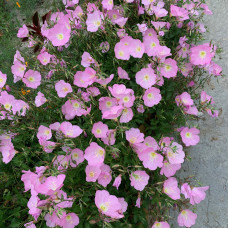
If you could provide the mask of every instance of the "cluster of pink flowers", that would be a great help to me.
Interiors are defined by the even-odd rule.
[[[123,185],[122,177],[129,182],[131,190],[137,192],[136,207],[140,208],[143,199],[142,192],[148,190],[152,179],[150,173],[156,170],[162,177],[161,194],[174,200],[181,201],[188,199],[191,205],[199,204],[205,197],[205,191],[210,187],[191,187],[187,182],[179,186],[178,179],[174,176],[184,162],[185,156],[184,147],[171,137],[163,136],[156,141],[151,135],[143,134],[141,128],[133,121],[136,114],[144,118],[143,114],[146,110],[155,109],[163,104],[165,85],[179,78],[186,80],[188,86],[175,94],[176,98],[172,102],[178,106],[185,114],[199,116],[201,111],[205,111],[211,116],[216,118],[219,114],[218,110],[214,110],[214,99],[202,90],[198,106],[192,89],[195,84],[193,76],[196,68],[207,70],[210,75],[220,76],[222,71],[221,67],[213,62],[217,46],[207,43],[200,45],[192,45],[185,36],[179,38],[178,47],[174,50],[164,45],[164,36],[171,26],[176,26],[180,29],[185,25],[190,32],[197,28],[200,33],[204,32],[203,25],[194,23],[190,18],[198,18],[202,10],[206,14],[211,14],[206,4],[198,4],[199,0],[185,1],[182,7],[172,4],[168,10],[164,1],[146,0],[139,1],[125,0],[123,4],[135,4],[138,16],[146,14],[148,18],[152,15],[156,16],[156,21],[136,23],[133,30],[127,28],[129,19],[126,15],[125,8],[120,5],[115,5],[113,0],[103,0],[96,3],[87,3],[85,8],[81,7],[78,0],[63,0],[66,10],[62,12],[51,13],[50,19],[41,26],[41,34],[45,45],[35,58],[36,64],[41,66],[32,69],[17,50],[11,70],[14,76],[14,82],[21,80],[23,86],[36,92],[29,104],[22,100],[16,99],[11,93],[10,89],[3,89],[6,83],[7,76],[0,71],[0,120],[11,120],[12,124],[31,110],[39,108],[47,111],[50,105],[55,106],[55,113],[61,117],[57,119],[50,117],[51,123],[40,123],[35,130],[40,148],[46,153],[57,153],[49,166],[36,167],[36,172],[24,171],[21,179],[24,183],[25,191],[31,191],[31,197],[28,202],[29,213],[36,222],[42,213],[48,227],[59,226],[65,228],[73,228],[79,224],[79,217],[74,213],[69,211],[76,197],[69,197],[62,189],[66,174],[72,168],[76,173],[78,167],[85,165],[84,175],[87,186],[95,186],[96,192],[93,199],[100,217],[106,221],[113,221],[123,218],[128,206],[121,189]],[[83,50],[78,63],[73,66],[56,54],[52,54],[52,49],[61,52],[71,45],[75,36],[80,39],[83,32],[92,37],[96,35],[107,34],[106,29],[109,25],[118,40],[113,43],[99,40],[99,46],[95,47],[102,57],[100,58],[89,50]],[[0,135],[0,150],[4,163],[10,162],[17,152],[12,142],[15,136],[11,131]],[[200,140],[199,134],[200,130],[196,127],[181,126],[177,131],[185,146],[193,146],[198,144]],[[132,152],[138,162],[137,166],[122,167],[122,164],[115,164],[121,169],[116,169],[115,165],[111,165],[110,160],[125,154],[117,148],[122,144]],[[183,209],[178,216],[178,222],[180,226],[190,227],[195,224],[197,215],[188,209]],[[102,58],[111,52],[113,56],[113,62],[117,62],[117,67],[109,72],[103,71]],[[29,47],[34,46],[37,41],[30,33],[27,26],[23,25],[19,30],[17,36],[21,38],[29,37]],[[151,228],[170,228],[169,224],[165,221],[155,221]],[[125,65],[138,60],[139,66],[136,71],[130,71]],[[169,12],[176,24],[172,25],[163,19]],[[109,194],[109,188],[115,187],[121,197]],[[24,226],[34,228],[36,223],[30,222]],[[57,147],[61,147],[61,155],[56,151]],[[40,194],[44,196],[46,200],[41,200]],[[85,139],[86,145],[80,142]],[[49,90],[54,92],[49,95]]]

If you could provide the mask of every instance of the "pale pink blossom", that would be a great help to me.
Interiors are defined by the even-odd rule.
[[[153,69],[151,68],[144,68],[142,69],[138,72],[136,74],[136,83],[140,85],[141,87],[145,89],[149,89],[150,87],[156,83],[156,76]]]
[[[92,130],[92,132],[96,138],[103,138],[107,137],[107,134],[108,130],[109,130],[107,125],[102,123],[100,120],[99,122],[95,123],[94,124]]]
[[[186,146],[193,146],[199,143],[200,139],[199,135],[198,135],[200,132],[201,131],[195,128],[191,128],[185,127],[180,133],[182,140]]]
[[[171,199],[175,200],[180,199],[180,189],[178,187],[178,183],[176,179],[177,178],[171,177],[169,177],[165,182],[164,180],[163,191],[166,195],[168,195]]]
[[[122,177],[121,179],[121,175],[120,175],[116,177],[114,181],[112,186],[116,187],[117,189],[117,191],[121,183]]]
[[[71,157],[70,164],[72,167],[76,167],[77,166],[84,161],[84,156],[83,151],[77,148],[76,148],[72,150],[70,155]]]
[[[167,161],[164,161],[163,163],[163,167],[161,169],[160,174],[162,175],[164,174],[167,178],[172,176],[175,175],[176,171],[180,169],[181,168],[181,164],[171,164]]]
[[[140,132],[140,130],[136,128],[133,128],[129,129],[129,130],[125,132],[126,136],[126,140],[130,143],[132,144],[136,144],[140,143],[144,141],[144,134]]]
[[[162,65],[162,68],[161,66],[160,71],[162,75],[163,76],[167,78],[176,77],[178,69],[177,62],[174,60],[170,58],[166,59]]]
[[[70,84],[65,82],[64,80],[62,80],[58,81],[55,85],[55,89],[57,92],[58,96],[62,98],[65,97],[66,97],[67,94],[72,92],[73,91],[71,86]]]
[[[52,56],[53,55],[51,55],[47,52],[42,52],[44,53],[40,53],[37,57],[37,58],[40,62],[42,65],[48,65],[46,64],[50,63],[50,60]]]
[[[46,103],[47,99],[45,98],[44,94],[39,91],[36,97],[35,98],[35,103],[36,107],[40,107],[41,106],[45,103]]]
[[[96,182],[96,181],[98,178],[101,172],[101,170],[99,166],[95,165],[87,165],[86,168],[86,181],[89,182]]]
[[[51,139],[52,135],[51,129],[42,125],[38,128],[37,138],[39,139],[42,138],[46,140],[47,140]]]
[[[170,228],[170,225],[166,222],[160,222],[156,221],[151,228]]]
[[[118,76],[122,79],[130,80],[128,73],[122,68],[120,67],[118,67]]]
[[[17,37],[20,38],[24,38],[28,36],[29,34],[29,32],[27,27],[24,23],[23,27],[22,27],[18,30]]]
[[[88,162],[89,165],[96,166],[101,166],[103,164],[105,156],[105,150],[96,143],[94,142],[92,142],[89,147],[86,148],[84,157]]]
[[[79,126],[75,125],[73,125],[69,122],[65,122],[67,121],[63,122],[62,122],[60,126],[60,129],[66,137],[71,138],[75,138],[79,136],[83,131]]]
[[[0,88],[3,88],[5,84],[7,79],[7,75],[2,73],[0,70]]]
[[[152,87],[146,90],[144,95],[143,98],[145,106],[149,107],[153,107],[153,106],[158,104],[161,100],[162,98],[160,92],[160,90],[154,87]]]
[[[130,177],[131,185],[132,186],[136,189],[136,190],[141,191],[145,188],[148,183],[149,179],[149,175],[144,171],[134,171],[136,172],[132,172]]]
[[[119,212],[122,210],[122,206],[117,197],[113,195],[110,195],[108,191],[104,190],[97,190],[96,192],[95,199],[95,203],[100,213],[101,212],[103,214],[112,218],[119,219],[125,216]]]
[[[22,80],[26,85],[28,87],[35,89],[41,84],[41,75],[38,71],[28,70],[25,74]]]
[[[95,11],[92,13],[87,15],[86,26],[87,24],[87,31],[92,32],[96,32],[101,25],[101,13],[99,11]]]
[[[98,183],[104,187],[108,187],[107,186],[111,181],[112,179],[111,170],[110,166],[109,166],[105,164],[104,164],[100,166],[101,172],[98,178]]]
[[[190,227],[194,225],[195,223],[196,217],[197,219],[197,214],[194,213],[188,209],[184,209],[186,210],[182,210],[180,214],[179,214],[177,219],[179,226],[184,227],[182,226],[189,227]]]
[[[163,165],[163,156],[155,152],[154,149],[149,147],[150,148],[148,148],[144,150],[140,153],[139,152],[139,157],[142,162],[143,162],[143,166],[151,170],[155,170],[159,167],[160,169]]]

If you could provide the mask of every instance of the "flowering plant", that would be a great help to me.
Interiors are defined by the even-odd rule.
[[[191,206],[199,203],[205,198],[208,187],[194,186],[189,180],[181,180],[174,176],[188,156],[184,148],[200,143],[199,129],[188,122],[206,112],[213,117],[217,117],[219,113],[214,107],[214,99],[203,91],[199,91],[207,77],[221,76],[222,68],[212,61],[219,49],[212,43],[197,44],[206,30],[200,20],[203,15],[212,13],[203,0],[163,0],[87,1],[80,4],[78,0],[63,0],[62,10],[47,13],[42,19],[42,24],[37,12],[33,18],[33,25],[24,25],[19,30],[17,36],[35,52],[16,51],[12,68],[15,86],[6,84],[7,77],[4,73],[0,74],[1,133],[0,137],[2,160],[7,165],[3,165],[6,174],[12,172],[22,180],[12,190],[20,199],[17,205],[25,209],[27,204],[29,217],[25,214],[20,219],[26,221],[25,227],[33,228],[45,224],[49,227],[133,227],[169,227],[169,211],[175,206],[180,212],[178,219],[179,225],[189,227],[195,224],[197,216],[192,210]],[[10,197],[12,193],[5,191],[4,196],[5,204],[15,204]],[[6,225],[11,222],[3,219]]]

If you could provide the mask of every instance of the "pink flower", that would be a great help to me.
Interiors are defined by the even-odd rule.
[[[118,67],[118,76],[122,79],[130,80],[130,79],[127,72],[123,69],[120,67]]]
[[[139,195],[136,201],[135,207],[136,207],[140,208],[141,206],[141,200],[140,195]]]
[[[14,76],[14,77],[18,77],[18,79],[14,80],[14,82],[18,81],[20,79],[24,76],[24,73],[26,69],[26,65],[22,64],[24,63],[20,61],[15,61],[13,65],[11,66],[11,70]]]
[[[131,108],[124,108],[122,114],[120,118],[120,123],[127,123],[132,120],[133,116],[133,112]]]
[[[81,101],[77,100],[68,100],[62,107],[62,112],[65,116],[66,119],[69,120],[73,119],[75,116],[81,116],[86,114],[84,113],[88,112],[83,108],[81,107],[84,107],[83,103]]]
[[[167,178],[172,176],[175,175],[176,171],[180,169],[181,168],[181,164],[171,164],[167,161],[164,161],[163,166],[161,169],[160,174],[162,175],[164,174]]]
[[[38,128],[37,138],[39,139],[42,138],[46,140],[47,140],[51,139],[52,135],[51,129],[42,125]]]
[[[80,71],[77,71],[74,77],[74,85],[77,85],[79,87],[87,88],[88,86],[93,84],[96,80],[97,79],[96,76],[96,71],[89,67],[87,68],[86,68],[84,72]]]
[[[145,50],[144,44],[138,39],[134,39],[132,42],[131,47],[131,55],[135,58],[142,58],[143,55]]]
[[[123,197],[122,198],[118,198],[119,202],[120,203],[122,207],[120,211],[120,213],[123,213],[127,211],[128,204]]]
[[[130,58],[130,56],[129,47],[122,42],[120,42],[116,44],[114,49],[115,53],[115,57],[118,59],[125,60],[129,60]]]
[[[184,162],[185,152],[184,154],[183,147],[181,145],[175,142],[173,143],[172,144],[172,145],[163,149],[164,150],[170,164],[180,164]]]
[[[176,77],[178,69],[176,61],[170,58],[169,58],[165,60],[162,67],[160,69],[162,76],[163,76],[167,78]]]
[[[203,200],[205,199],[206,195],[205,191],[209,189],[209,186],[201,187],[195,187],[191,188],[187,183],[184,183],[181,188],[181,193],[184,194],[186,199],[189,198],[190,198],[190,203],[193,205],[198,204]]]
[[[154,87],[152,87],[148,89],[145,92],[144,97],[143,95],[144,104],[148,107],[153,107],[153,106],[158,104],[161,100],[162,98],[160,92],[160,90]]]
[[[66,214],[62,220],[61,218],[61,221],[59,225],[64,228],[73,228],[79,224],[79,217],[74,213],[70,213]]]
[[[18,30],[17,37],[20,38],[24,38],[28,36],[29,34],[29,32],[27,27],[24,23],[23,27]]]
[[[41,209],[38,208],[38,202],[41,200],[36,196],[31,196],[27,204],[27,205],[29,209],[29,214],[33,216],[36,221],[39,216],[41,212]]]
[[[55,149],[56,145],[56,144],[55,142],[47,141],[41,137],[39,140],[39,144],[41,145],[43,149],[46,153],[50,153]]]
[[[101,97],[99,100],[99,108],[102,112],[103,113],[110,110],[110,109],[118,104],[117,101],[117,99],[115,98],[105,97]]]
[[[101,166],[104,161],[105,155],[105,150],[96,143],[94,142],[92,142],[89,147],[86,148],[84,157],[88,162],[88,164],[94,166],[92,165],[97,166]]]
[[[115,143],[115,132],[117,131],[113,130],[109,130],[107,134],[107,137],[105,138],[101,138],[102,141],[107,145],[114,145]]]
[[[117,105],[119,106],[114,106],[109,109],[109,110],[104,112],[102,116],[103,119],[115,119],[121,115],[123,109],[124,109],[122,105]]]
[[[94,60],[88,52],[84,52],[82,56],[82,58],[81,65],[85,67],[89,67],[92,63],[96,63],[95,62]]]
[[[71,151],[71,155],[69,156],[71,156],[70,165],[73,167],[75,167],[84,161],[84,156],[83,151],[77,148],[76,148]]]
[[[110,195],[108,191],[104,190],[97,190],[96,192],[95,199],[95,203],[100,213],[101,212],[103,214],[112,218],[119,219],[125,216],[122,214],[118,212],[122,210],[122,206],[117,197],[113,195]]]
[[[41,75],[38,71],[28,70],[25,74],[22,80],[26,85],[28,87],[35,89],[41,84]]]
[[[190,62],[194,65],[205,65],[210,63],[213,56],[211,52],[211,47],[209,45],[205,44],[201,45],[199,45],[191,48],[190,51]]]
[[[143,190],[148,183],[149,179],[149,175],[144,171],[134,171],[136,172],[132,172],[130,178],[131,182],[131,186],[133,186],[136,190],[141,191]]]
[[[109,166],[105,164],[104,164],[100,166],[101,172],[98,178],[98,183],[104,187],[108,187],[106,186],[111,182],[112,178],[110,166]]]
[[[160,169],[163,165],[163,156],[155,152],[154,149],[149,147],[149,148],[146,149],[142,151],[139,155],[140,160],[143,162],[143,166],[151,170],[155,170],[159,167]]]
[[[35,103],[36,107],[39,107],[44,104],[47,100],[44,95],[43,93],[39,92],[38,92],[37,96],[35,98]]]
[[[157,37],[157,35],[153,35],[153,32],[149,33],[150,31],[147,30],[144,36],[145,53],[149,56],[156,56],[157,54],[158,47],[160,46],[159,41]],[[148,31],[148,34],[152,34],[150,35],[146,35],[147,33]]]
[[[101,13],[99,11],[95,11],[91,14],[88,14],[87,17],[86,23],[87,27],[87,31],[94,32],[96,32],[101,25]]]
[[[177,20],[182,21],[189,19],[188,13],[189,14],[187,10],[183,8],[173,5],[171,5],[170,8],[170,14],[173,16],[177,17]]]
[[[24,225],[26,228],[36,228],[35,224],[32,222],[34,221],[27,223]]]
[[[205,191],[209,189],[209,186],[204,186],[206,187],[193,187],[191,191],[190,199],[190,203],[193,205],[198,204],[203,200],[205,199],[206,195]]]
[[[183,210],[182,210],[178,217],[177,221],[178,221],[179,226],[191,227],[192,226],[195,224],[195,221],[197,217],[197,214],[193,213],[193,212],[187,209]]]
[[[114,181],[112,186],[116,187],[118,191],[118,189],[121,183],[121,175],[120,175],[116,177]]]
[[[103,138],[107,137],[108,127],[105,123],[104,125],[101,121],[99,122],[98,122],[93,125],[92,132],[96,138]]]
[[[94,166],[92,165],[87,165],[86,168],[86,181],[89,182],[96,182],[96,181],[98,178],[101,172],[101,170],[99,166],[95,165]]]
[[[62,80],[58,81],[55,85],[55,89],[57,92],[58,96],[62,98],[62,97],[66,97],[67,94],[72,92],[72,88],[70,84],[65,82],[64,80]]]
[[[2,73],[0,70],[0,88],[3,88],[5,84],[7,79],[7,75]]]
[[[50,53],[44,52],[42,53],[40,53],[37,57],[37,58],[41,63],[43,65],[48,65],[46,64],[50,63],[50,58],[51,60],[52,55],[48,54]]]
[[[156,221],[151,228],[170,228],[170,225],[166,222],[160,222]]]
[[[171,199],[175,200],[180,199],[180,189],[178,187],[178,183],[176,179],[177,178],[171,177],[169,177],[165,182],[164,180],[163,191],[166,195],[168,195]]]
[[[185,127],[185,129],[184,127],[180,133],[182,140],[186,146],[193,146],[199,143],[200,139],[200,137],[198,135],[200,132],[201,131],[195,128],[191,128]]]
[[[14,148],[13,144],[10,139],[9,141],[7,140],[2,140],[1,143],[0,147],[0,151],[2,154],[3,159],[1,160],[6,164],[7,164],[12,160],[16,153],[15,149]]]
[[[201,94],[201,104],[210,103],[210,104],[214,104],[215,103],[212,97],[208,95],[205,91],[202,91]]]
[[[3,105],[4,109],[9,111],[10,110],[11,110],[14,105],[16,101],[16,100],[13,95],[8,94],[6,91],[2,91],[1,93],[0,100],[0,104]]]
[[[145,89],[149,89],[150,87],[156,83],[156,76],[153,69],[151,68],[144,68],[142,69],[138,72],[136,74],[136,83],[140,85],[141,87]]]
[[[80,0],[63,0],[63,4],[67,7],[73,7],[80,2],[78,1]]]
[[[75,138],[79,136],[83,131],[79,126],[75,125],[73,125],[69,122],[65,122],[67,121],[63,122],[62,122],[60,126],[60,129],[66,137],[73,138]]]
[[[51,195],[58,191],[63,185],[63,183],[65,179],[66,176],[63,174],[61,174],[56,177],[57,176],[51,176],[46,179],[44,183],[40,184],[36,189],[38,192],[39,193],[46,195]]]
[[[130,143],[132,144],[136,144],[140,143],[144,141],[144,134],[140,132],[140,130],[136,128],[131,128],[131,129],[125,132],[126,136],[126,140]]]
[[[51,41],[53,46],[62,46],[66,44],[69,40],[70,38],[70,34],[71,30],[67,28],[65,24],[63,23],[57,23],[55,26],[48,31],[47,38]]]
[[[189,93],[185,92],[184,92],[179,96],[180,100],[180,103],[184,105],[185,106],[190,106],[194,104],[193,100],[191,99],[191,95]]]
[[[102,5],[104,9],[111,10],[113,7],[113,0],[102,0]]]

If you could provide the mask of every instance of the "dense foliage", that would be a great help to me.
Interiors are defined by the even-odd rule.
[[[167,1],[157,0],[93,1],[63,0],[62,8],[57,12],[48,12],[42,17],[36,13],[33,17],[32,24],[22,25],[17,34],[27,45],[29,50],[17,51],[11,69],[15,85],[9,86],[6,74],[0,72],[0,85],[2,89],[0,98],[1,110],[0,134],[2,159],[1,168],[1,189],[4,189],[0,215],[1,222],[6,227],[46,227],[169,227],[169,211],[174,207],[180,211],[178,222],[180,226],[192,227],[197,216],[192,210],[192,206],[203,200],[208,187],[193,186],[190,180],[181,180],[174,176],[188,156],[184,151],[185,147],[196,145],[199,141],[199,130],[190,120],[200,117],[205,111],[213,117],[218,117],[219,112],[213,108],[214,100],[202,90],[206,78],[221,76],[222,68],[212,61],[218,48],[211,43],[197,45],[206,29],[200,22],[203,14],[212,14],[203,0],[171,0]]]

